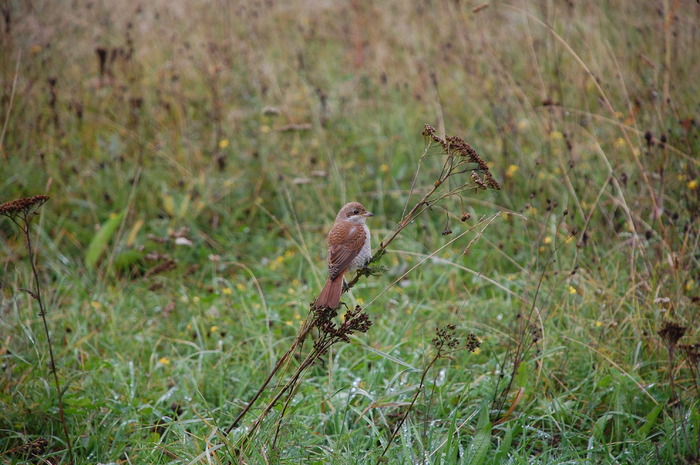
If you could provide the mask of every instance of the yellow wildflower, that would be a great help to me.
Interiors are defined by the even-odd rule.
[[[229,145],[229,140],[227,139],[223,139],[219,141],[219,148],[224,149],[228,147]]]
[[[157,361],[160,363],[164,365],[169,365],[171,362],[168,358],[164,357],[162,357]]]
[[[509,165],[505,173],[506,178],[510,178],[514,177],[517,172],[519,168],[517,165],[512,164],[510,165]]]
[[[283,262],[284,260],[284,256],[280,255],[274,259],[274,260],[269,263],[269,269],[273,271],[277,269]]]

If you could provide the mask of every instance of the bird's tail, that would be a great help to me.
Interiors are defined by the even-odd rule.
[[[324,308],[335,309],[339,304],[342,292],[343,276],[342,274],[333,280],[329,277],[325,285],[315,303],[315,307],[319,308],[326,307]]]

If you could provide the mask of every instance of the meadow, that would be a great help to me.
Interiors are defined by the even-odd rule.
[[[299,0],[66,2],[4,0],[0,5],[0,323],[0,463],[87,464],[699,464],[700,457],[700,4],[689,1],[360,1]],[[325,236],[340,206],[358,200],[375,214],[369,221],[375,251],[386,245],[369,276],[358,276],[337,316],[314,328],[312,303],[327,277]],[[330,332],[358,314],[367,322],[319,349]],[[269,385],[239,423],[233,423],[276,367]],[[486,165],[450,150],[464,141]],[[38,195],[49,196],[31,205],[5,203]],[[444,181],[445,165],[461,167]]]

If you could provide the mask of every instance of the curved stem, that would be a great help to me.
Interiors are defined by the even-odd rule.
[[[403,416],[398,423],[381,454],[377,460],[376,464],[379,465],[393,442],[402,426],[413,408],[418,397],[422,391],[427,374],[431,368],[440,357],[440,351],[436,355],[424,370],[417,390],[410,404],[406,410]]]
[[[35,289],[32,296],[38,301],[41,317],[47,341],[49,353],[51,370],[57,392],[60,422],[66,439],[70,462],[74,463],[73,451],[64,414],[62,398],[63,394],[61,388],[54,357],[51,338],[42,297],[41,287],[37,269],[36,268],[29,230],[29,219],[25,216],[22,219],[24,224],[20,226],[24,235],[27,248],[33,276]]]
[[[308,334],[314,326],[315,316],[302,331],[289,348],[276,363],[266,379],[255,394],[249,401],[245,408],[238,415],[224,433],[227,436],[240,422],[243,418],[250,410],[262,393],[268,386],[272,379],[289,357],[306,338]]]

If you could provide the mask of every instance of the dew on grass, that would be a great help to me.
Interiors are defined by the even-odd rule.
[[[435,384],[438,386],[441,386],[445,384],[446,378],[446,368],[445,370],[444,368],[439,371],[438,375],[435,380]]]
[[[163,402],[167,400],[177,391],[177,387],[172,387],[156,401],[159,403]]]
[[[352,382],[349,391],[350,396],[354,395],[357,392],[362,380],[360,377],[356,377]]]

